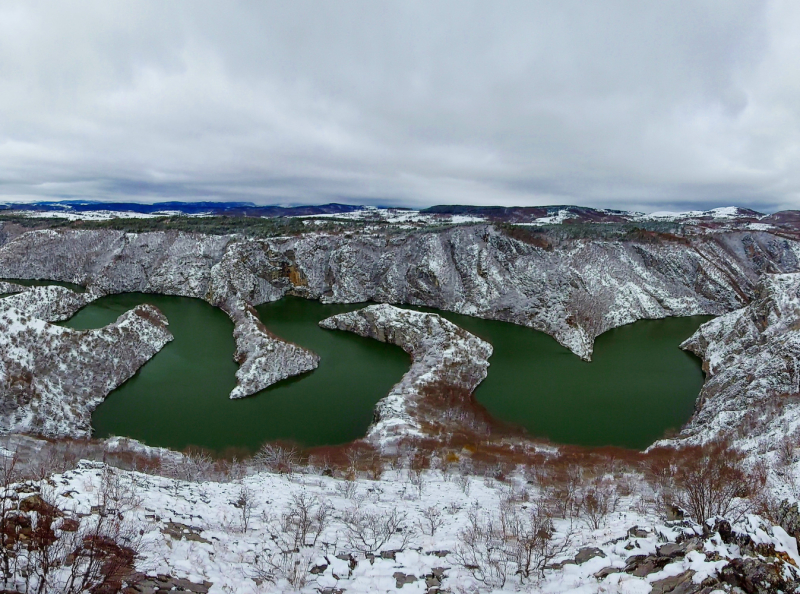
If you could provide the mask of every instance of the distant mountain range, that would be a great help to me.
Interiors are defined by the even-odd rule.
[[[67,200],[69,201],[47,201],[27,203],[10,203],[0,204],[0,210],[44,212],[56,212],[61,211],[78,213],[99,211],[126,212],[141,214],[169,213],[226,215],[231,216],[298,216],[346,213],[363,209],[365,207],[331,203],[333,204],[288,207],[269,205],[261,206],[248,202],[214,202],[210,201],[198,202],[164,202],[152,203],[85,201]]]
[[[318,205],[283,206],[259,205],[249,202],[180,202],[176,201],[151,203],[90,201],[84,200],[67,200],[24,203],[0,203],[0,212],[24,212],[34,216],[57,217],[61,213],[67,218],[90,218],[93,212],[104,218],[124,217],[127,212],[131,216],[186,215],[211,215],[257,217],[295,217],[302,216],[337,217],[365,220],[384,220],[388,222],[407,222],[412,219],[419,223],[476,222],[508,223],[526,225],[593,223],[617,223],[653,221],[717,225],[721,223],[756,223],[783,227],[800,228],[800,211],[783,211],[769,215],[750,209],[730,206],[701,211],[645,213],[569,205],[537,206],[512,206],[438,205],[419,210],[403,208],[378,208],[367,206],[333,203]]]

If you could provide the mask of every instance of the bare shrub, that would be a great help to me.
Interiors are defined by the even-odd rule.
[[[211,478],[212,472],[214,468],[214,460],[207,452],[189,452],[181,455],[165,457],[161,462],[162,473],[169,478],[190,482],[199,482]]]
[[[465,496],[469,496],[470,489],[471,485],[471,481],[469,476],[465,474],[459,474],[456,479],[457,484],[464,494]]]
[[[418,521],[418,524],[422,533],[428,536],[434,536],[437,530],[444,525],[444,521],[441,510],[435,506],[431,506],[424,509],[420,512],[422,519]]]
[[[141,542],[141,532],[122,520],[121,515],[105,507],[102,501],[103,488],[94,514],[82,519],[66,517],[66,512],[52,503],[44,492],[28,497],[27,511],[3,508],[3,551],[2,555],[3,585],[6,590],[28,594],[45,593],[76,594],[86,592],[118,592],[123,582],[133,571],[133,563]]]
[[[265,581],[273,584],[285,580],[293,590],[299,590],[308,585],[311,575],[311,566],[316,552],[312,550],[279,551],[274,552],[264,549],[255,554],[253,561],[248,566],[249,577],[259,581]]]
[[[746,511],[748,502],[744,499],[752,495],[754,483],[742,467],[742,455],[722,444],[715,444],[702,448],[686,448],[679,453],[679,462],[675,476],[675,503],[687,512],[697,523],[703,523],[708,519],[722,515],[733,522]]]
[[[254,462],[259,466],[273,472],[288,474],[292,474],[295,470],[300,460],[299,452],[296,447],[283,445],[274,443],[267,443],[262,446],[254,457]]]
[[[247,532],[254,509],[255,505],[255,494],[252,489],[243,484],[239,489],[236,500],[233,502],[233,506],[238,509],[239,513],[240,526],[243,533]]]
[[[354,499],[358,491],[358,484],[353,480],[345,480],[341,482],[336,484],[336,490],[339,495],[344,498],[350,500]]]
[[[540,483],[544,496],[544,504],[553,516],[572,520],[576,515],[579,507],[579,496],[581,487],[583,483],[583,471],[579,465],[573,463],[562,465],[557,463],[550,466],[540,474]]]
[[[613,484],[607,481],[599,480],[595,480],[591,485],[581,490],[578,500],[578,508],[580,517],[590,530],[596,530],[605,525],[606,519],[609,514],[615,511],[619,501],[619,497]]]
[[[795,460],[796,445],[792,439],[787,438],[780,442],[777,451],[777,463],[779,467],[784,468],[791,466]]]
[[[266,518],[272,544],[264,547],[257,553],[249,567],[250,577],[274,583],[284,580],[294,589],[301,589],[309,583],[311,576],[311,564],[319,552],[317,548],[318,539],[330,523],[332,506],[325,500],[302,491],[293,495],[284,512],[277,518]]]
[[[417,492],[418,497],[422,497],[424,490],[425,486],[427,482],[422,469],[417,469],[413,468],[409,470],[408,476],[409,482],[414,488]]]
[[[315,547],[321,534],[329,524],[332,510],[330,503],[314,495],[313,496],[302,490],[299,494],[293,494],[288,506],[280,518],[277,531],[273,529],[271,533],[272,538],[283,552],[295,551],[305,547]]]
[[[468,526],[458,535],[459,543],[454,554],[455,561],[470,572],[474,578],[491,588],[502,588],[512,576],[518,575],[521,584],[538,577],[542,577],[548,564],[568,548],[570,540],[568,534],[556,539],[556,532],[551,514],[544,505],[533,505],[526,511],[512,505],[501,505],[498,514],[481,513],[476,509],[470,510]]]
[[[373,554],[379,551],[391,542],[395,548],[402,549],[406,547],[413,537],[413,531],[406,523],[407,514],[394,509],[388,511],[380,510],[364,510],[359,506],[355,506],[344,514],[342,521],[345,527],[345,536],[348,544],[352,549],[365,554]]]

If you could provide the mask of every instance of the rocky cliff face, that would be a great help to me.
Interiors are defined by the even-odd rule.
[[[140,306],[122,315],[115,323],[98,330],[77,331],[52,325],[20,309],[5,306],[0,312],[0,393],[3,397],[0,403],[0,428],[4,432],[28,432],[55,437],[88,437],[91,433],[90,421],[91,413],[107,394],[130,377],[172,338],[167,328],[167,320],[158,310],[150,306]]]
[[[743,306],[754,296],[758,278],[764,273],[799,271],[798,242],[762,231],[735,231],[692,235],[685,237],[647,236],[628,241],[578,238],[549,243],[545,234],[537,245],[514,239],[489,226],[481,225],[437,232],[345,235],[310,234],[298,237],[254,240],[164,232],[129,234],[113,231],[39,231],[27,233],[0,247],[0,274],[8,278],[49,278],[86,284],[103,293],[139,291],[200,297],[232,311],[240,301],[254,305],[280,298],[287,293],[332,302],[369,301],[422,305],[521,324],[545,331],[581,357],[590,358],[594,338],[608,329],[640,319],[674,315],[721,314]]]
[[[84,293],[78,293],[60,286],[36,286],[34,287],[20,287],[20,291],[3,299],[0,303],[0,310],[10,308],[16,309],[28,316],[51,322],[62,321],[70,318],[81,308],[95,299],[100,295],[91,290]]]
[[[264,240],[251,240],[236,236],[214,237],[174,232],[126,233],[117,231],[43,230],[16,235],[0,247],[0,278],[45,278],[85,284],[90,295],[137,291],[200,297],[221,308],[234,320],[240,371],[234,397],[250,394],[289,374],[311,370],[317,363],[314,355],[268,334],[248,308],[290,294],[331,302],[374,302],[423,305],[475,316],[512,322],[544,331],[585,359],[591,358],[594,338],[608,329],[644,318],[701,314],[720,315],[743,307],[758,294],[757,285],[763,274],[800,271],[800,245],[794,239],[766,231],[736,229],[717,232],[703,228],[680,237],[647,232],[624,239],[585,238],[544,233],[517,239],[488,224],[422,232],[367,232],[350,235],[316,233]]]
[[[240,366],[236,373],[237,385],[231,393],[230,398],[242,398],[253,394],[281,380],[316,369],[320,359],[318,355],[295,344],[284,341],[268,331],[260,321],[251,306],[240,302],[227,312],[235,322],[234,337],[237,345],[234,358]]]
[[[678,441],[701,443],[721,437],[728,437],[740,447],[753,452],[774,449],[789,435],[800,427],[800,302],[800,274],[765,275],[757,288],[756,297],[748,306],[719,317],[703,325],[681,346],[702,358],[707,378],[698,400],[695,414],[679,436]]]
[[[253,394],[284,378],[316,368],[319,359],[314,353],[270,335],[249,309],[249,305],[231,291],[209,292],[211,280],[220,273],[214,269],[235,237],[204,236],[173,232],[134,234],[112,231],[85,232],[70,230],[58,231],[42,230],[28,233],[0,248],[3,274],[11,278],[32,278],[58,280],[88,285],[87,293],[80,295],[58,287],[40,288],[34,300],[29,292],[19,295],[14,305],[24,306],[33,315],[52,321],[67,319],[85,304],[103,295],[127,292],[154,293],[202,298],[222,308],[234,322],[237,348],[235,359],[241,365],[237,375],[237,385],[231,394],[232,399]],[[48,315],[50,311],[62,313],[55,316]]]
[[[382,444],[407,436],[435,436],[450,421],[455,420],[431,401],[445,397],[450,415],[456,408],[468,413],[469,400],[475,388],[487,375],[492,348],[489,344],[436,314],[416,312],[382,304],[330,317],[320,322],[320,327],[349,331],[384,342],[396,344],[412,356],[411,368],[376,406],[375,419],[366,439]],[[466,419],[460,416],[455,422],[462,426]]]

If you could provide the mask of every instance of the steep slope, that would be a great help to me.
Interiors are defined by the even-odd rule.
[[[89,437],[91,432],[90,423],[91,413],[109,392],[129,378],[172,338],[167,328],[168,321],[157,309],[150,306],[140,306],[119,317],[115,323],[97,330],[77,331],[52,325],[15,308],[3,308],[0,316],[0,432],[32,432],[47,436]]]
[[[398,345],[412,356],[412,364],[409,370],[384,398],[376,406],[374,421],[366,438],[382,445],[394,439],[410,436],[433,436],[446,428],[457,429],[467,424],[472,392],[487,375],[492,348],[489,344],[436,314],[409,311],[388,305],[373,305],[357,311],[336,315],[321,321],[320,326],[327,329],[347,330],[363,336]],[[432,401],[445,399],[449,415],[442,415],[443,401],[433,406]],[[452,415],[460,409],[462,415]]]
[[[800,274],[765,275],[758,288],[756,299],[747,306],[706,323],[681,346],[703,358],[707,378],[698,400],[696,413],[679,436],[679,442],[700,443],[727,436],[744,449],[763,452],[774,449],[789,435],[800,426]]]

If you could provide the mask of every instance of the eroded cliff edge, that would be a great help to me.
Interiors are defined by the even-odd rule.
[[[107,394],[125,381],[172,339],[166,318],[155,307],[144,305],[125,313],[114,323],[97,330],[79,331],[55,326],[14,307],[4,307],[0,313],[0,393],[3,397],[0,403],[0,427],[4,432],[33,433],[51,437],[89,437],[91,433],[91,413]]]
[[[544,331],[582,357],[590,358],[594,338],[608,329],[640,319],[701,314],[719,315],[741,308],[759,296],[758,281],[764,274],[799,272],[800,245],[792,237],[760,230],[690,231],[681,236],[646,232],[620,238],[565,236],[554,233],[519,239],[491,225],[484,224],[421,232],[313,233],[268,239],[248,239],[241,236],[210,236],[169,231],[134,233],[110,230],[47,229],[16,235],[0,247],[0,278],[42,278],[85,284],[89,297],[131,291],[171,294],[202,298],[225,311],[234,322],[239,369],[234,397],[249,395],[284,377],[316,367],[316,355],[269,334],[253,313],[251,307],[289,294],[329,302],[374,302],[420,305],[520,324]]]
[[[350,331],[362,336],[397,345],[411,355],[412,363],[409,370],[384,398],[376,404],[374,420],[365,439],[383,445],[405,437],[435,437],[444,432],[449,433],[471,426],[480,421],[473,413],[472,392],[488,374],[489,359],[493,350],[491,345],[436,314],[418,312],[381,304],[327,318],[319,323],[322,328]]]
[[[420,305],[524,325],[546,332],[584,359],[590,358],[595,337],[609,329],[641,319],[702,314],[720,315],[746,305],[754,296],[759,277],[765,273],[800,272],[800,248],[794,239],[764,231],[693,232],[680,237],[667,234],[642,234],[620,239],[539,236],[524,242],[490,225],[476,225],[435,231],[349,234],[317,233],[260,240],[231,236],[207,236],[167,231],[136,234],[117,231],[46,230],[23,233],[0,247],[0,275],[6,278],[46,278],[81,283],[104,294],[137,291],[201,297],[229,312],[242,311],[239,304],[257,305],[290,294],[331,302],[372,302]]]
[[[765,275],[757,287],[756,298],[747,306],[719,317],[703,325],[681,347],[701,357],[707,377],[697,402],[695,414],[676,439],[659,442],[662,446],[678,443],[701,444],[717,439],[728,439],[746,452],[762,454],[776,448],[793,433],[800,430],[800,273]]]

